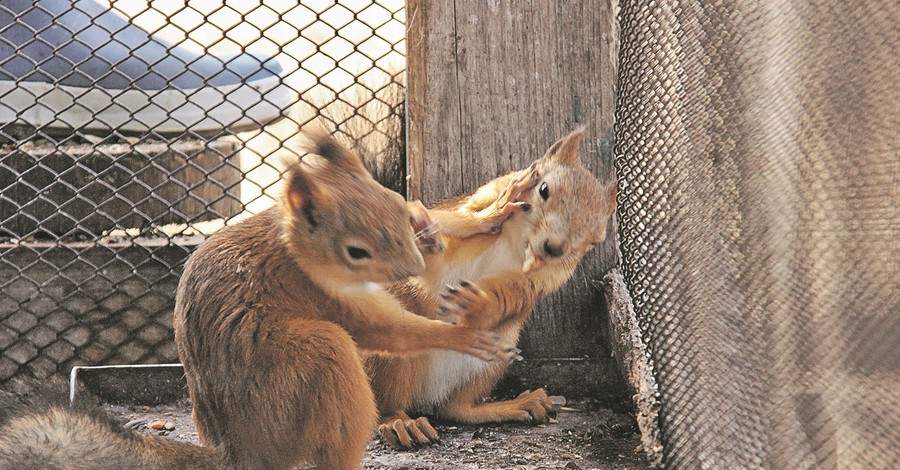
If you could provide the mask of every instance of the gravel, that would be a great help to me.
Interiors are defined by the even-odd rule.
[[[569,403],[565,406],[561,406],[555,423],[534,427],[514,424],[481,426],[462,425],[448,422],[432,421],[443,440],[437,445],[413,451],[396,451],[377,439],[373,440],[364,461],[364,469],[454,470],[459,469],[649,469],[642,452],[633,414],[595,407],[590,403]],[[155,407],[108,405],[109,411],[134,429],[163,436],[167,438],[199,444],[199,440],[190,415],[190,402],[183,401],[175,404]],[[162,429],[150,429],[150,423],[163,422]]]

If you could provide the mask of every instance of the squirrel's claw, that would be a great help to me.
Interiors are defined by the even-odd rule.
[[[427,418],[423,417],[412,419],[404,414],[400,416],[386,420],[378,427],[378,432],[382,439],[395,449],[404,450],[411,450],[420,447],[428,446],[440,442],[440,438],[437,432],[431,425]]]
[[[556,416],[556,410],[543,388],[540,388],[533,391],[529,390],[524,391],[516,398],[509,402],[523,411],[521,421],[534,425],[542,424],[550,422],[550,418]]]
[[[479,314],[483,309],[485,303],[490,297],[481,287],[474,283],[466,280],[461,280],[457,285],[446,285],[443,291],[440,295],[442,301],[438,309],[438,314],[442,320],[455,324],[471,326],[477,323],[475,316]]]

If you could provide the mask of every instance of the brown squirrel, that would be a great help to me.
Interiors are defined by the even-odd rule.
[[[411,311],[426,317],[458,320],[461,324],[498,333],[506,344],[515,345],[537,298],[559,289],[572,275],[578,263],[592,246],[605,240],[609,220],[615,209],[615,184],[605,187],[580,163],[578,148],[584,134],[581,128],[552,145],[543,157],[530,167],[493,180],[469,196],[440,203],[430,213],[441,227],[441,239],[447,249],[426,257],[426,271],[419,276],[397,284],[390,289]],[[411,419],[407,412],[425,412],[460,422],[477,423],[516,421],[537,424],[547,421],[554,407],[543,389],[527,391],[512,400],[481,404],[507,369],[508,362],[483,363],[450,351],[434,351],[410,356],[369,355],[366,364],[382,416],[379,433],[390,445],[407,449],[437,441],[439,435],[425,418]]]
[[[440,240],[426,230],[431,223],[421,203],[407,204],[401,196],[378,185],[355,155],[325,134],[312,135],[310,151],[320,157],[318,161],[291,168],[282,204],[218,232],[197,249],[188,262],[178,288],[174,321],[176,340],[184,366],[202,447],[171,441],[123,429],[108,420],[102,410],[77,410],[58,405],[26,410],[5,422],[0,434],[0,468],[193,468],[280,469],[308,462],[327,469],[358,469],[377,420],[374,398],[357,349],[406,353],[445,347],[487,361],[508,362],[516,350],[502,347],[497,335],[418,316],[408,312],[379,285],[420,273],[426,267],[420,251],[434,255],[443,248]],[[417,241],[413,229],[421,229]]]
[[[178,287],[174,318],[175,338],[184,367],[201,443],[223,449],[228,466],[239,468],[289,468],[303,462],[330,469],[351,469],[359,466],[377,420],[373,394],[358,350],[410,353],[446,348],[472,357],[475,361],[509,362],[516,350],[503,346],[498,335],[419,316],[406,311],[382,286],[421,273],[425,265],[420,249],[427,253],[440,252],[441,244],[425,235],[417,247],[413,229],[431,224],[418,204],[408,205],[400,195],[379,185],[364,167],[358,156],[322,132],[311,137],[310,153],[319,157],[291,168],[282,204],[216,233],[197,249],[186,265]]]

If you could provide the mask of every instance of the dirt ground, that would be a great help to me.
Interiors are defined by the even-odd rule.
[[[598,407],[586,402],[559,407],[556,423],[534,427],[521,425],[473,426],[439,422],[434,423],[442,439],[438,445],[414,451],[395,451],[376,438],[370,445],[364,463],[364,469],[454,470],[459,469],[603,469],[649,469],[641,450],[633,415]],[[113,414],[128,422],[132,428],[160,434],[172,439],[198,443],[196,431],[190,416],[190,402],[183,401],[178,404],[154,407],[107,406]],[[155,420],[161,421],[156,426],[164,425],[162,430],[153,430],[148,426]],[[175,428],[166,432],[165,423],[170,428]]]

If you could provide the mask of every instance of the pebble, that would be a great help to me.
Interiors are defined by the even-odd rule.
[[[152,421],[148,424],[148,428],[155,430],[160,430],[171,431],[176,428],[175,422],[168,420],[157,419]]]
[[[573,461],[571,461],[567,463],[565,467],[567,469],[580,469],[580,466],[576,463]]]
[[[564,406],[567,404],[567,400],[564,396],[560,396],[556,395],[558,396],[550,396],[549,399],[554,405],[559,406]]]

